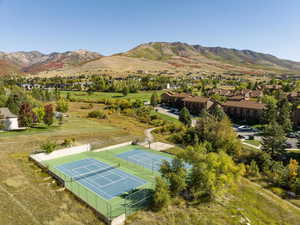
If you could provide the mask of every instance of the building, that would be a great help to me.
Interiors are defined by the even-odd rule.
[[[1,129],[8,130],[17,130],[19,129],[18,120],[18,116],[17,116],[10,112],[8,108],[0,108],[0,117]]]
[[[262,120],[263,110],[265,106],[265,104],[253,101],[228,101],[224,103],[223,102],[222,106],[225,113],[231,118],[235,120],[245,120],[251,122],[259,122]]]
[[[183,100],[184,98],[191,97],[191,95],[189,94],[184,93],[180,93],[166,92],[161,95],[161,101],[162,103],[172,107],[181,109],[184,105]]]
[[[187,97],[183,99],[183,103],[184,107],[186,107],[190,112],[191,113],[197,115],[195,114],[199,114],[204,110],[208,110],[213,106],[214,102],[209,99],[210,98],[195,96],[196,97],[190,96],[192,97]]]

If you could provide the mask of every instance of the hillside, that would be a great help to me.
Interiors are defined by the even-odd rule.
[[[187,205],[183,200],[175,199],[172,205],[160,212],[145,211],[132,216],[128,219],[127,223],[131,225],[167,225],[184,224],[188,225],[192,224],[203,225],[266,225],[295,225],[299,224],[300,214],[300,209],[291,205],[286,201],[279,198],[270,192],[245,179],[243,179],[238,189],[228,194],[225,198],[221,199],[214,203],[204,203],[191,205]]]
[[[177,42],[170,43],[166,42],[152,42],[150,43],[140,45],[133,49],[121,54],[130,57],[142,58],[165,61],[171,63],[173,59],[175,59],[179,57],[185,59],[193,59],[194,63],[199,63],[210,64],[215,63],[217,67],[220,62],[225,67],[227,63],[234,67],[238,66],[240,67],[269,70],[281,70],[300,71],[300,62],[296,62],[289,60],[280,59],[272,55],[260,53],[248,50],[240,50],[217,47],[206,47],[199,45],[189,45],[185,43]],[[182,60],[184,65],[186,63]]]
[[[84,50],[78,50],[76,51],[70,51],[62,53],[43,54],[37,51],[25,52],[20,52],[8,53],[0,52],[0,59],[7,64],[13,65],[17,67],[21,71],[34,74],[43,71],[53,70],[62,68],[69,67],[77,66],[83,63],[102,57],[103,56],[97,53]]]
[[[17,74],[21,73],[20,69],[19,67],[8,62],[3,60],[0,60],[0,76],[6,75],[9,74]]]
[[[0,52],[0,60],[2,60],[0,67],[1,74],[21,71],[28,74],[43,76],[66,76],[82,74],[107,73],[111,75],[125,75],[132,72],[143,71],[155,74],[159,74],[163,71],[179,76],[191,72],[225,74],[242,74],[259,75],[273,73],[281,74],[290,73],[300,73],[300,62],[296,62],[289,60],[280,59],[272,55],[246,50],[240,50],[217,47],[206,47],[199,45],[191,45],[179,42],[149,42],[151,43],[142,44],[126,52],[117,54],[110,56],[103,56],[97,53],[84,50],[72,51],[61,53],[44,54],[36,51],[8,53]]]

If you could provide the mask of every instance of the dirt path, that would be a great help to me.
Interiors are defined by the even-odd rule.
[[[145,137],[146,135],[145,142],[150,142],[148,141],[153,142],[154,141],[154,137],[151,132],[155,129],[157,128],[151,128],[147,129],[144,131]]]

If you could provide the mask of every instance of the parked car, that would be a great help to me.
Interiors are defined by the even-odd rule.
[[[298,136],[298,134],[294,132],[289,132],[287,135],[288,138],[297,138]]]
[[[291,144],[287,142],[285,144],[285,148],[292,148],[292,144]]]
[[[243,126],[239,126],[238,129],[240,131],[248,132],[252,132],[253,130],[254,129],[247,125],[241,125]]]

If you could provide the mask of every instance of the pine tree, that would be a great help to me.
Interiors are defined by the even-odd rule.
[[[188,126],[191,126],[191,122],[192,122],[191,116],[189,110],[185,107],[183,108],[182,108],[181,112],[180,110],[179,121],[181,121],[184,125]]]
[[[150,104],[154,107],[156,107],[159,102],[159,97],[157,93],[158,92],[154,92],[151,97],[150,102]]]
[[[281,160],[285,158],[286,150],[285,152],[286,143],[286,139],[284,131],[282,127],[275,121],[274,121],[268,125],[265,129],[262,140],[262,150],[270,154],[271,158],[275,160]]]
[[[287,99],[285,98],[283,98],[283,99],[279,101],[277,105],[278,105],[278,112],[279,110],[278,119],[277,118],[279,124],[280,123],[282,126],[283,130],[287,133],[291,131],[292,129],[291,112],[291,106]]]

